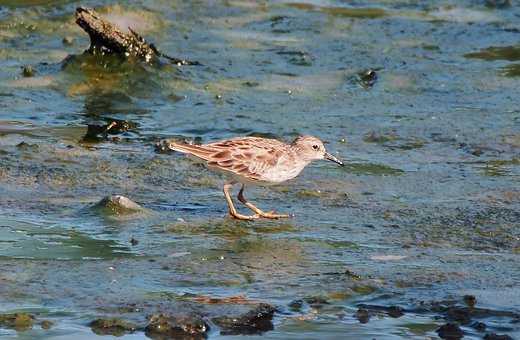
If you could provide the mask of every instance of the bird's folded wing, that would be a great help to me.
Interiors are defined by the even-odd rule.
[[[277,164],[282,152],[281,148],[276,148],[271,144],[259,143],[251,138],[250,140],[231,140],[203,145],[194,145],[175,143],[170,143],[169,147],[174,150],[193,155],[206,161],[209,166],[216,167],[248,178],[252,180],[261,180],[264,173]]]

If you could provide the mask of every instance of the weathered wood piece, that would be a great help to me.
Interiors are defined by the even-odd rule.
[[[148,43],[136,32],[129,27],[130,34],[124,33],[115,25],[105,20],[96,12],[92,9],[84,7],[78,7],[76,10],[76,23],[89,34],[91,43],[89,48],[86,52],[93,54],[99,53],[104,54],[117,54],[126,57],[131,57],[136,58],[147,63],[153,63],[158,61],[161,57],[167,59],[173,63],[179,65],[198,65],[198,62],[189,61],[168,56],[162,53],[152,44]]]

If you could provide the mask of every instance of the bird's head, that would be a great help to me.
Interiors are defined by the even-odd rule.
[[[332,161],[342,166],[345,164],[340,160],[326,151],[323,142],[317,138],[312,136],[300,136],[295,139],[292,143],[293,147],[298,150],[298,152],[302,158],[308,161],[319,160],[324,159]]]

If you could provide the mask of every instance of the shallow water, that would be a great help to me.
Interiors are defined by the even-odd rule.
[[[350,4],[340,1],[211,2],[131,1],[122,6],[113,1],[0,1],[0,312],[25,311],[56,323],[49,331],[36,326],[26,332],[0,327],[0,338],[89,339],[95,336],[88,325],[95,317],[114,316],[145,325],[147,315],[158,311],[174,313],[192,311],[208,317],[241,313],[248,304],[207,304],[192,296],[223,298],[236,296],[277,306],[272,329],[262,335],[272,339],[359,338],[395,339],[436,337],[436,329],[451,318],[429,304],[449,300],[463,306],[463,295],[475,295],[478,307],[493,310],[461,325],[467,337],[477,339],[490,332],[520,337],[520,227],[520,165],[519,54],[520,7],[492,8],[483,1],[360,1]],[[325,140],[327,149],[348,163],[343,169],[328,163],[315,163],[293,182],[267,188],[248,188],[247,196],[259,206],[296,214],[288,221],[238,222],[228,219],[221,188],[223,177],[180,155],[155,153],[153,144],[167,137],[207,142],[239,135],[261,135],[290,140],[299,134],[313,134]],[[201,66],[142,65],[80,55],[89,45],[88,37],[74,22],[74,10],[79,4],[92,6],[118,24],[131,26],[168,55],[199,61]],[[107,194],[124,194],[148,210],[129,215],[115,215],[91,208]],[[86,140],[87,124],[106,124],[115,118],[132,122],[130,130],[103,140]],[[395,318],[380,311],[362,325],[355,316],[359,304],[402,307],[405,315]],[[242,338],[224,334],[212,323],[209,338]],[[22,68],[30,64],[36,72],[33,77],[23,77]],[[488,325],[484,333],[470,326],[476,320]],[[141,330],[122,338],[145,339]],[[366,70],[375,70],[377,77],[367,82]],[[300,308],[290,308],[296,300],[304,300]]]

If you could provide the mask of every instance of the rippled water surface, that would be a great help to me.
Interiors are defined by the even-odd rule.
[[[116,317],[138,323],[139,329],[122,337],[142,340],[147,319],[152,313],[194,313],[209,321],[209,338],[241,338],[246,334],[230,335],[209,320],[220,315],[239,315],[260,301],[276,307],[272,329],[260,332],[267,339],[364,339],[437,338],[436,329],[448,322],[459,323],[467,338],[481,339],[487,332],[520,337],[520,100],[520,7],[513,1],[451,1],[144,1],[0,0],[0,313],[27,312],[35,316],[33,329],[23,330],[0,325],[0,338],[89,339],[96,336],[88,325],[98,317]],[[299,134],[312,134],[326,141],[326,148],[347,163],[343,169],[327,162],[313,163],[296,180],[268,188],[248,187],[248,197],[263,208],[296,214],[290,220],[241,222],[228,219],[221,189],[224,177],[179,154],[156,153],[154,145],[166,137],[208,142],[240,135],[259,135],[290,141]],[[198,61],[198,66],[148,65],[111,58],[82,55],[90,39],[74,22],[74,11],[78,5],[91,6],[121,28],[131,27],[168,55]],[[109,194],[125,195],[145,209],[127,214],[99,208],[96,203]],[[86,138],[88,125],[103,125],[115,120],[127,120],[129,131],[100,138]],[[362,324],[359,309],[369,311],[369,321]],[[38,323],[45,319],[55,323],[48,331]],[[33,76],[24,76],[23,67],[32,66]],[[463,310],[470,314],[469,320],[456,313]],[[400,306],[403,316],[391,313]],[[473,308],[468,295],[477,298]]]

